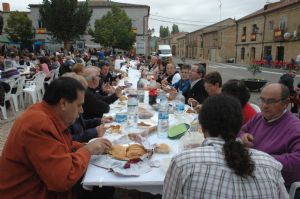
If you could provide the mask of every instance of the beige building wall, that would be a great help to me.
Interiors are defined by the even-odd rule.
[[[225,62],[229,59],[231,58],[235,58],[236,54],[236,50],[235,46],[236,40],[236,25],[234,25],[230,27],[224,29],[219,32],[219,37],[220,39],[219,44],[220,49],[219,52],[219,57],[217,58],[217,62]]]
[[[283,8],[272,11],[259,16],[254,16],[251,18],[237,22],[238,24],[238,35],[236,48],[237,50],[237,63],[246,64],[250,64],[252,61],[253,50],[250,49],[255,48],[255,55],[254,59],[258,60],[263,59],[270,53],[272,56],[272,60],[275,61],[282,59],[285,62],[289,62],[293,58],[294,60],[299,53],[300,55],[300,2],[287,7]],[[252,31],[251,27],[253,24],[257,24],[258,28],[256,32],[256,41],[250,41]],[[246,41],[242,42],[243,27],[247,27]],[[281,39],[275,39],[274,35],[278,28],[281,33]],[[245,50],[244,59],[242,59],[242,48],[246,49]],[[283,49],[283,54],[278,53]]]

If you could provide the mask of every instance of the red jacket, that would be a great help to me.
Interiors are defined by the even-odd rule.
[[[16,120],[11,130],[0,159],[0,198],[11,199],[15,198],[32,199],[71,199],[75,197],[72,188],[83,175],[87,168],[90,157],[88,150],[82,147],[83,145],[77,142],[73,142],[67,128],[61,119],[55,113],[47,103],[43,102],[32,106]]]

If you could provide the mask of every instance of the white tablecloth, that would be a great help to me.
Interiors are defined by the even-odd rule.
[[[123,188],[128,189],[133,189],[154,194],[162,194],[163,183],[167,168],[168,164],[167,164],[174,155],[178,153],[178,147],[179,141],[166,138],[158,138],[156,132],[149,136],[148,141],[151,143],[165,143],[169,145],[171,150],[169,154],[156,154],[155,152],[151,158],[152,161],[158,160],[162,165],[158,168],[154,168],[148,173],[142,175],[138,177],[124,177],[118,176],[111,172],[108,172],[108,170],[89,164],[88,168],[82,182],[83,186],[87,189],[89,189],[93,186],[110,186]],[[140,75],[138,70],[133,69],[129,69],[128,73],[129,73],[128,81],[133,83],[133,88],[136,88],[136,83]],[[180,122],[176,121],[173,114],[170,114],[170,126]],[[157,112],[154,112],[154,116],[150,119],[156,123],[157,123]],[[187,117],[184,118],[185,121],[179,121],[190,123],[193,119],[191,115],[191,118]]]

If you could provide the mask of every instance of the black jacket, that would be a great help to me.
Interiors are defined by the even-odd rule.
[[[192,88],[190,87],[189,89],[184,96],[185,96],[186,102],[187,104],[187,101],[189,98],[193,98],[199,102],[201,104],[202,104],[204,100],[208,97],[208,95],[204,87],[204,80],[202,79],[198,81]]]
[[[109,104],[110,104],[116,101],[118,98],[115,94],[108,96],[103,96],[97,93],[96,92],[94,89],[88,88],[87,91],[86,89],[85,98],[83,106],[84,113],[83,114],[84,119],[100,118],[104,115],[102,114],[109,112],[110,109]]]

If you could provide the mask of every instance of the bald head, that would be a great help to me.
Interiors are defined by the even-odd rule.
[[[265,92],[272,93],[281,98],[281,99],[285,99],[289,98],[290,93],[289,92],[288,88],[284,85],[279,83],[272,83],[270,84],[269,84],[262,89],[262,92]]]

